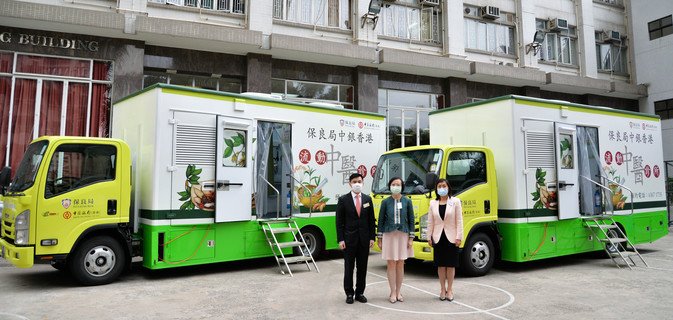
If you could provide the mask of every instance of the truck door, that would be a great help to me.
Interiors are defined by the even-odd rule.
[[[218,116],[217,121],[216,174],[216,222],[251,220],[252,182],[251,148],[252,138],[251,130],[253,121],[247,119]]]
[[[579,186],[578,182],[579,174],[577,155],[577,147],[576,126],[562,123],[555,123],[555,139],[556,145],[555,149],[556,159],[557,183],[558,209],[559,219],[567,219],[579,217],[579,203],[578,198]]]

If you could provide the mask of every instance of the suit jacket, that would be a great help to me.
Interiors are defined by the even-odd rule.
[[[442,231],[444,231],[448,240],[453,243],[458,239],[462,240],[463,236],[462,204],[460,198],[452,197],[447,200],[447,204],[444,219],[441,219],[439,212],[439,200],[432,200],[430,203],[428,215],[428,234],[431,235],[433,242],[436,243],[440,240]]]
[[[358,217],[351,191],[346,194],[339,197],[336,210],[336,220],[337,242],[344,241],[347,247],[350,246],[363,245],[369,246],[369,241],[375,239],[375,223],[374,210],[372,200],[368,195],[361,193],[361,215]]]

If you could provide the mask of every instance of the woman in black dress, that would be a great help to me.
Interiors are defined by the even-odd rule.
[[[435,188],[437,196],[436,199],[430,202],[428,217],[428,231],[429,237],[428,241],[429,245],[433,247],[434,262],[438,269],[438,274],[440,282],[440,300],[444,300],[453,301],[454,297],[452,289],[453,280],[455,275],[455,269],[458,265],[458,249],[461,244],[463,235],[462,206],[460,199],[451,196],[451,189],[446,179],[439,179]]]

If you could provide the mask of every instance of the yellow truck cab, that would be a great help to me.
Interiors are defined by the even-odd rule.
[[[390,178],[399,177],[404,181],[403,194],[412,200],[416,223],[416,236],[413,246],[415,259],[433,261],[432,249],[427,242],[427,214],[430,201],[437,197],[434,191],[436,182],[440,177],[448,180],[452,188],[453,195],[462,201],[464,232],[461,257],[461,266],[467,274],[476,276],[486,274],[491,267],[496,257],[498,242],[496,227],[498,205],[497,200],[497,182],[493,154],[489,148],[477,146],[461,146],[432,145],[403,148],[391,150],[382,155],[377,165],[377,170],[372,189],[375,212],[379,213],[382,200],[391,195],[387,185]]]
[[[36,262],[50,263],[57,269],[68,267],[79,282],[86,284],[101,284],[114,280],[130,263],[132,236],[128,227],[131,189],[130,176],[131,170],[130,149],[122,140],[112,139],[69,137],[40,137],[29,146],[22,161],[16,170],[13,181],[9,184],[9,168],[3,169],[3,179],[4,203],[0,241],[3,257],[17,267],[29,268]]]

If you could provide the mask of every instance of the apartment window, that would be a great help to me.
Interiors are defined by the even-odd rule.
[[[417,1],[399,1],[405,4],[387,4],[381,10],[377,27],[379,35],[407,40],[411,40],[435,43],[441,43],[441,12],[438,6],[423,6]]]
[[[673,99],[670,99],[666,100],[658,101],[654,103],[655,109],[655,113],[660,116],[662,120],[669,119],[673,119]]]
[[[473,49],[502,54],[515,55],[515,30],[513,26],[508,23],[508,20],[513,19],[513,15],[509,14],[501,14],[500,18],[495,20],[491,20],[480,18],[480,8],[473,6],[465,6],[464,12],[465,36],[465,47],[468,49]]]
[[[345,29],[350,29],[350,5],[349,0],[273,0],[273,18],[275,19],[319,26],[330,27]]]
[[[544,20],[536,20],[536,30],[546,32],[545,39],[541,45],[541,48],[538,54],[538,59],[544,61],[554,62],[562,64],[573,65],[577,65],[577,44],[576,27],[570,25],[567,30],[560,30],[557,32],[548,31],[548,21]]]
[[[627,48],[620,43],[596,43],[597,66],[599,71],[603,71],[622,74],[628,74],[627,63]]]
[[[668,16],[653,21],[648,23],[648,28],[650,40],[657,39],[668,35],[673,34],[673,15],[668,15]]]
[[[230,78],[212,77],[197,75],[171,72],[146,70],[144,73],[143,86],[145,88],[157,83],[161,83],[179,85],[199,88],[226,92],[239,93],[241,92],[241,79]]]
[[[429,112],[435,110],[444,105],[444,95],[383,89],[378,89],[379,101],[379,113],[385,115],[387,120],[387,150],[401,147],[405,147],[429,144]]]
[[[198,8],[232,13],[245,14],[245,0],[147,0],[150,2],[155,3]]]
[[[353,109],[353,86],[349,85],[339,85],[335,84],[311,82],[280,79],[272,79],[272,93],[282,95],[286,101],[290,101],[303,103],[318,102],[322,102],[342,105],[346,108]]]

